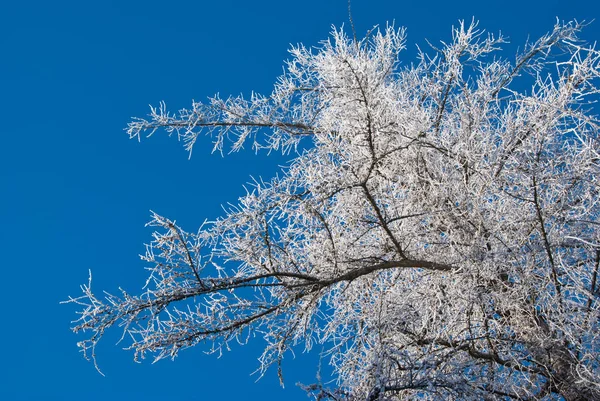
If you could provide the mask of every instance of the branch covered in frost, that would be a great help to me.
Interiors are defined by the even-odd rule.
[[[157,228],[143,258],[150,274],[141,295],[120,294],[97,297],[89,284],[82,287],[84,295],[69,300],[82,308],[74,329],[90,335],[79,346],[93,359],[95,346],[108,328],[120,324],[137,357],[174,358],[181,350],[206,341],[219,353],[232,341],[244,342],[258,334],[267,344],[258,368],[262,373],[295,347],[323,346],[323,358],[334,368],[335,389],[318,384],[303,387],[317,399],[352,400],[600,399],[600,263],[599,122],[594,111],[600,75],[600,53],[577,39],[582,23],[557,23],[552,32],[526,46],[513,62],[498,55],[504,39],[463,23],[453,30],[452,41],[419,53],[417,64],[403,63],[404,31],[389,27],[357,42],[338,30],[316,50],[297,46],[271,95],[208,100],[172,115],[163,104],[151,110],[150,119],[135,119],[126,130],[132,138],[162,130],[179,135],[190,152],[201,133],[212,136],[215,150],[240,150],[248,141],[257,149],[292,151],[303,137],[309,142],[272,181],[255,181],[251,189],[220,218],[191,233],[165,217],[153,214],[150,225]]]

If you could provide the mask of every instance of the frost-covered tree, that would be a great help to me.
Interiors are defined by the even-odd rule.
[[[416,63],[401,63],[405,39],[404,29],[373,30],[360,42],[338,31],[318,48],[295,47],[271,95],[213,99],[170,114],[164,104],[152,109],[149,119],[135,119],[126,130],[133,139],[162,130],[181,138],[190,152],[199,137],[206,133],[214,139],[214,150],[238,150],[250,142],[255,149],[290,153],[290,162],[270,181],[260,181],[219,219],[204,224],[197,232],[186,232],[171,219],[154,214],[149,224],[157,229],[144,257],[151,271],[143,293],[96,296],[89,284],[83,286],[83,296],[69,300],[82,308],[73,331],[91,333],[79,346],[89,358],[107,328],[123,325],[136,357],[173,358],[182,350],[207,341],[217,352],[232,342],[260,335],[268,342],[260,361],[262,371],[275,364],[293,347],[311,348],[318,343],[337,380],[333,389],[318,384],[305,387],[319,399],[348,400],[507,400],[600,400],[600,144],[598,119],[593,113],[600,75],[600,53],[578,40],[581,23],[558,23],[550,33],[527,45],[512,63],[498,55],[503,40],[461,23],[453,32],[452,41],[419,53]]]

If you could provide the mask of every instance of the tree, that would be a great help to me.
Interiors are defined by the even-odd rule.
[[[317,50],[297,46],[270,96],[215,98],[172,115],[163,104],[151,110],[150,119],[134,119],[126,130],[133,139],[160,129],[177,134],[190,152],[201,134],[211,135],[215,149],[237,151],[250,141],[255,149],[279,150],[292,155],[290,163],[272,181],[259,181],[221,218],[204,224],[197,232],[187,232],[170,219],[154,214],[149,224],[157,229],[143,259],[149,264],[150,275],[144,293],[95,296],[89,284],[82,286],[83,295],[69,300],[83,307],[73,330],[92,333],[78,345],[89,358],[107,328],[120,324],[131,337],[135,357],[173,358],[182,350],[208,341],[217,352],[233,340],[245,342],[251,333],[263,336],[268,342],[260,361],[263,372],[293,347],[321,344],[338,380],[336,388],[328,389],[319,384],[305,387],[319,399],[347,400],[448,399],[600,400],[600,251],[599,120],[593,113],[600,75],[600,53],[578,40],[581,23],[558,23],[550,33],[527,45],[513,63],[496,55],[504,38],[484,35],[474,24],[455,27],[452,42],[419,54],[417,64],[401,65],[399,55],[405,44],[404,30],[391,27],[371,32],[360,42],[337,30]]]

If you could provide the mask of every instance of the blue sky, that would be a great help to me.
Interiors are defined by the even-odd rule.
[[[163,100],[174,110],[218,92],[224,96],[254,91],[268,93],[280,72],[290,44],[316,45],[328,36],[332,25],[348,24],[346,0],[262,1],[225,0],[219,1],[45,1],[2,1],[0,7],[0,192],[0,244],[2,271],[0,301],[3,308],[0,341],[4,348],[0,399],[9,400],[254,400],[306,400],[306,395],[294,385],[297,381],[313,382],[317,357],[300,353],[284,362],[286,389],[279,388],[275,370],[258,382],[249,374],[257,368],[261,340],[218,357],[204,355],[201,348],[185,352],[173,362],[134,364],[131,354],[114,345],[119,333],[111,333],[97,350],[104,378],[77,352],[77,337],[68,330],[76,308],[58,304],[70,295],[76,295],[92,269],[95,289],[139,291],[146,278],[139,256],[152,231],[144,227],[151,209],[194,231],[204,219],[219,216],[222,203],[237,200],[250,176],[273,176],[282,158],[247,152],[226,157],[211,153],[209,140],[198,142],[191,161],[177,140],[159,134],[140,143],[129,140],[123,130],[131,116],[145,116],[149,105]],[[479,18],[481,28],[507,35],[513,43],[507,46],[511,56],[530,34],[533,39],[551,29],[556,18],[585,20],[600,19],[600,6],[596,0],[430,1],[353,0],[353,17],[359,36],[372,26],[390,21],[408,28],[408,62],[417,44],[449,38],[451,26],[461,19]],[[600,40],[600,20],[585,29],[583,37],[591,41]]]

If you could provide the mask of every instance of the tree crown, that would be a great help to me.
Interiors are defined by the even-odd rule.
[[[82,286],[83,295],[69,300],[83,307],[73,331],[90,331],[91,337],[79,343],[86,356],[93,358],[95,346],[108,327],[120,324],[131,337],[135,357],[174,358],[181,350],[208,340],[218,352],[231,341],[246,342],[250,333],[262,335],[268,343],[260,360],[260,371],[280,362],[285,352],[294,346],[322,344],[338,381],[334,390],[319,384],[305,387],[321,399],[552,399],[558,395],[567,400],[600,398],[600,286],[598,279],[600,256],[598,185],[598,120],[592,111],[598,92],[600,54],[577,39],[581,23],[557,23],[552,32],[527,45],[513,62],[494,55],[505,41],[463,23],[453,30],[452,41],[428,52],[420,51],[416,64],[400,63],[405,41],[404,29],[375,29],[359,42],[338,30],[316,50],[297,46],[270,96],[215,98],[171,114],[164,104],[152,109],[149,118],[132,120],[126,131],[133,139],[160,129],[177,134],[190,152],[201,134],[212,136],[215,150],[239,151],[249,140],[255,149],[278,150],[293,154],[290,162],[272,181],[255,181],[253,188],[220,218],[204,224],[197,232],[186,232],[171,219],[153,213],[150,224],[157,229],[144,257],[150,272],[144,293],[96,296],[89,284]]]

